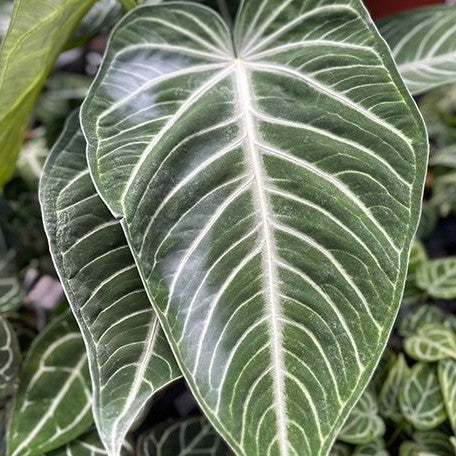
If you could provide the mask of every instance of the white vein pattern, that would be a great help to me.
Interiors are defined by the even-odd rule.
[[[327,455],[346,412],[362,392],[389,332],[400,299],[410,243],[418,216],[426,158],[425,133],[419,117],[375,29],[367,24],[365,11],[358,1],[247,0],[243,2],[233,34],[235,50],[228,30],[217,15],[204,7],[176,2],[142,8],[130,14],[114,35],[102,68],[82,109],[81,122],[88,144],[87,158],[97,189],[123,227],[146,289],[184,374],[206,415],[238,455],[261,456]]]
[[[452,258],[444,258],[425,262],[419,268],[416,275],[416,282],[419,288],[425,290],[428,295],[434,298],[453,299],[456,295],[456,261]]]
[[[164,456],[168,455],[179,456],[222,456],[226,454],[226,450],[221,439],[212,428],[205,418],[199,417],[193,417],[182,420],[163,424],[156,427],[145,433],[140,437],[138,445],[138,454],[142,456]]]
[[[452,359],[447,359],[439,362],[438,369],[438,376],[442,394],[447,412],[453,431],[456,432],[456,360]]]
[[[94,416],[102,439],[110,455],[119,455],[126,433],[143,412],[153,394],[180,376],[167,342],[164,338],[140,280],[135,264],[118,221],[113,218],[96,192],[87,169],[85,157],[85,140],[80,130],[77,115],[73,115],[61,139],[56,145],[46,166],[41,185],[41,198],[47,231],[56,266],[73,310],[81,326],[88,351],[94,395]]]
[[[0,399],[12,393],[17,385],[17,376],[20,365],[21,356],[17,338],[12,327],[4,317],[0,316]]]
[[[0,264],[0,312],[6,312],[17,309],[20,305],[23,297],[23,293],[21,289],[21,285],[17,277],[14,265],[14,258],[15,254],[13,250],[8,250],[5,240],[1,231],[0,232],[0,253],[1,257]]]
[[[8,436],[8,454],[12,456],[26,456],[30,454],[41,454],[58,447],[84,432],[92,423],[91,406],[92,402],[86,352],[78,327],[70,314],[64,313],[49,324],[34,342],[25,359],[19,388],[11,415]]]
[[[423,8],[410,12],[400,14],[383,19],[379,21],[380,32],[387,42],[398,65],[399,70],[410,91],[414,94],[419,94],[433,88],[456,80],[456,5],[444,6]]]

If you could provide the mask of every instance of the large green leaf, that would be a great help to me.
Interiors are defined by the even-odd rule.
[[[351,412],[343,426],[339,434],[338,439],[344,442],[354,444],[362,444],[369,443],[377,439],[383,435],[385,431],[385,426],[383,420],[378,414],[378,406],[375,398],[371,392],[367,390],[363,394],[360,399]]]
[[[428,430],[433,429],[443,422],[447,417],[438,379],[437,374],[433,365],[422,363],[418,363],[412,369],[411,374],[404,385],[399,398],[400,406],[404,416],[417,430]]]
[[[40,456],[44,453],[67,443],[85,432],[93,422],[91,410],[92,401],[87,360],[84,344],[78,328],[71,314],[65,312],[48,325],[35,340],[26,357],[20,379],[20,383],[11,415],[8,432],[8,456]]]
[[[16,0],[9,29],[0,47],[0,188],[6,182],[14,171],[16,159],[22,145],[23,136],[36,100],[49,72],[65,43],[69,39],[82,18],[96,0]]]
[[[447,359],[439,362],[438,367],[438,375],[442,394],[447,412],[453,431],[456,436],[456,360],[452,359]]]
[[[40,188],[40,198],[43,210],[44,222],[56,268],[60,276],[73,311],[81,327],[88,350],[94,396],[94,416],[102,439],[110,454],[115,455],[119,452],[126,434],[141,415],[153,394],[181,375],[145,292],[119,222],[115,220],[97,194],[90,177],[85,156],[86,143],[79,126],[78,116],[74,114],[70,119],[60,139],[54,147],[45,167]]]
[[[425,263],[420,266],[417,271],[416,279],[418,287],[426,291],[432,298],[452,299],[456,297],[456,258],[450,257],[440,259],[432,260]]]
[[[222,441],[205,418],[199,417],[193,417],[174,422],[161,424],[141,436],[138,445],[138,456],[223,456],[227,453]]]
[[[400,303],[412,238],[418,222],[427,152],[426,135],[420,118],[383,43],[360,1],[274,0],[246,0],[242,5],[233,34],[234,44],[224,22],[214,11],[192,3],[174,2],[135,9],[116,29],[99,74],[82,109],[82,126],[88,141],[89,165],[97,187],[113,213],[121,220],[144,283],[187,381],[208,418],[238,455],[326,454],[349,411],[360,396],[384,348]]]
[[[430,362],[437,361],[448,358],[452,358],[456,360],[456,333],[442,325],[430,323],[422,326],[416,334],[409,337],[405,340],[404,345],[405,350],[410,357],[416,360]]]
[[[410,91],[414,94],[418,94],[440,85],[456,81],[456,6],[443,6],[418,9],[382,19],[379,23],[380,32],[389,44],[398,66],[400,72]]]
[[[0,315],[0,399],[2,399],[10,394],[15,390],[17,382],[17,376],[20,365],[21,355],[19,346],[16,335],[14,331],[6,319]]]

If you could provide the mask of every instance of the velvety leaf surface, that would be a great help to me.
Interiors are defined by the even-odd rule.
[[[8,432],[8,456],[37,456],[67,443],[85,432],[93,422],[91,410],[92,402],[87,357],[83,341],[76,323],[68,311],[51,322],[35,340],[26,357],[21,374],[19,387],[11,414]]]
[[[452,358],[456,360],[456,333],[442,325],[434,324],[427,324],[422,326],[416,334],[407,338],[404,343],[404,348],[407,354],[412,358],[419,361],[433,362],[448,358]]]
[[[205,418],[201,417],[195,417],[179,421],[163,424],[142,435],[138,444],[138,456],[224,456],[226,452],[223,442]]]
[[[42,205],[45,227],[49,238],[52,255],[72,309],[80,324],[87,347],[94,394],[94,416],[103,442],[112,455],[117,454],[127,433],[143,412],[153,394],[181,375],[145,292],[119,222],[114,219],[98,195],[90,177],[85,156],[86,143],[79,126],[78,116],[74,114],[70,119],[60,139],[54,147],[46,164],[40,187],[40,200]]]
[[[222,19],[213,11],[198,5],[175,2],[135,9],[115,30],[102,68],[82,109],[82,126],[88,141],[89,165],[99,191],[115,216],[120,218],[149,295],[189,385],[213,425],[238,455],[316,455],[327,454],[347,414],[362,392],[385,345],[401,299],[411,242],[417,225],[426,161],[426,135],[420,118],[383,43],[359,1],[246,0],[238,15],[233,40]]]
[[[456,297],[456,258],[450,257],[444,259],[432,260],[427,262],[420,266],[417,272],[416,279],[418,287],[426,291],[428,295],[434,298],[448,299],[452,299]]]
[[[418,9],[406,12],[380,20],[378,24],[380,32],[388,43],[391,49],[399,70],[410,91],[414,94],[419,94],[437,86],[451,82],[456,80],[456,6],[441,6]]]
[[[0,399],[2,399],[10,394],[14,391],[17,384],[17,375],[19,370],[21,358],[21,354],[16,335],[13,329],[6,319],[0,315]]]
[[[399,400],[401,409],[404,416],[417,430],[428,430],[433,429],[443,422],[447,417],[438,379],[435,367],[434,365],[420,363],[413,366],[410,376],[405,383],[401,392]]]
[[[367,390],[363,394],[360,399],[351,412],[347,420],[338,435],[338,439],[344,442],[354,444],[362,444],[369,443],[377,439],[383,435],[385,431],[385,426],[383,420],[378,414],[378,406],[375,398],[371,392]]]
[[[58,55],[82,18],[96,0],[16,0],[8,33],[2,42],[0,50],[0,164],[0,188],[8,180],[14,171],[16,160],[22,146],[23,136],[36,100],[43,85]]]
[[[446,409],[453,431],[456,436],[456,360],[452,359],[445,359],[447,360],[440,361],[438,365],[438,375],[442,394]]]

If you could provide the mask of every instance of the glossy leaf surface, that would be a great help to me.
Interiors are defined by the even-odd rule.
[[[174,2],[135,9],[115,30],[101,70],[82,109],[82,126],[88,141],[89,167],[103,198],[121,221],[150,297],[190,387],[213,425],[238,455],[327,454],[348,411],[361,394],[386,343],[401,298],[411,241],[418,219],[426,159],[426,138],[422,123],[384,45],[359,1],[245,0],[233,31],[234,45],[225,24],[214,11],[191,3]]]
[[[378,23],[380,32],[388,43],[391,49],[399,70],[410,91],[414,94],[419,94],[440,85],[456,81],[456,6],[432,7],[409,11],[383,19]]]
[[[204,417],[195,417],[175,422],[167,423],[160,425],[143,435],[140,439],[138,446],[138,452],[139,456],[225,456],[226,450],[222,441]]]
[[[113,218],[95,190],[88,169],[85,155],[86,143],[79,126],[78,118],[76,114],[70,117],[67,126],[60,139],[54,147],[45,168],[40,187],[40,196],[46,228],[55,265],[64,286],[68,299],[82,329],[87,346],[94,393],[94,415],[101,437],[107,448],[113,455],[118,453],[127,433],[143,412],[153,394],[178,377],[180,373],[145,292],[119,222]]]
[[[438,379],[435,366],[429,364],[419,363],[413,367],[410,376],[404,385],[400,397],[400,407],[405,418],[418,430],[430,430],[435,428],[444,421],[447,417]]]
[[[454,433],[456,436],[456,360],[452,359],[445,359],[447,360],[440,361],[438,365],[438,375],[442,394],[448,416],[450,422]]]
[[[20,377],[20,383],[11,415],[8,432],[8,456],[37,456],[66,444],[85,432],[93,422],[91,410],[92,401],[86,351],[82,338],[76,323],[70,313],[66,312],[51,322],[35,340],[26,357]]]
[[[0,315],[0,399],[2,399],[10,394],[14,391],[17,384],[17,375],[20,367],[21,355],[19,346],[16,335],[13,329],[6,319]]]
[[[39,93],[58,55],[82,18],[96,0],[20,0],[15,0],[10,28],[2,43],[0,50],[0,161],[0,188],[10,178],[14,170],[17,157],[20,151],[28,121]]]

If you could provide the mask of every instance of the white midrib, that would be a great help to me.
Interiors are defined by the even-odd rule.
[[[264,170],[260,155],[255,145],[256,139],[256,129],[252,113],[253,109],[251,100],[252,96],[249,81],[249,76],[241,59],[236,59],[234,67],[235,81],[241,117],[244,123],[247,153],[246,157],[249,168],[253,176],[253,183],[254,201],[260,220],[260,227],[264,241],[263,268],[265,275],[265,285],[268,291],[266,300],[269,313],[269,326],[272,344],[271,354],[273,366],[272,370],[273,376],[273,384],[277,415],[278,441],[281,456],[289,456],[288,446],[287,413],[284,398],[285,388],[283,351],[282,316],[279,299],[279,291],[277,286],[279,277],[275,260],[276,250],[270,222],[271,214],[269,198],[265,190],[267,177]]]
[[[85,353],[80,360],[76,365],[73,370],[73,371],[63,385],[61,389],[55,397],[52,404],[47,411],[36,425],[33,430],[29,435],[16,449],[10,456],[20,456],[22,451],[33,439],[41,430],[47,422],[48,419],[53,416],[55,411],[57,407],[63,399],[73,383],[76,378],[80,375],[85,363],[87,359],[87,355]]]

